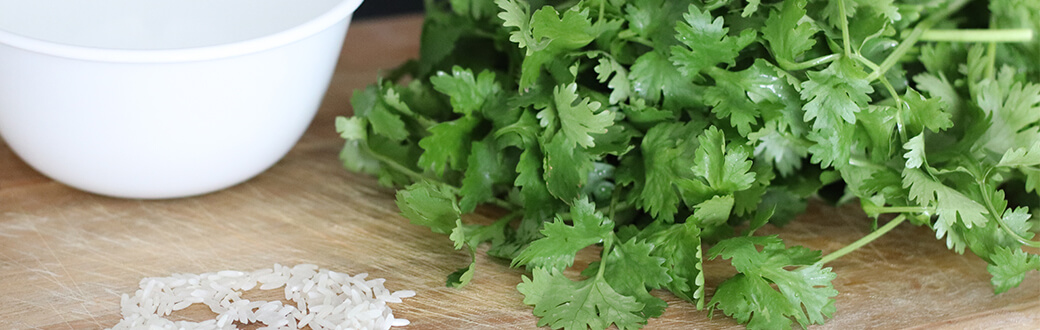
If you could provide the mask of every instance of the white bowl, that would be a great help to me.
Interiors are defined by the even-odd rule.
[[[329,84],[352,14],[362,0],[0,0],[0,135],[19,156],[38,171],[62,183],[94,193],[125,198],[173,198],[209,193],[247,180],[279,161],[297,141],[313,118]]]

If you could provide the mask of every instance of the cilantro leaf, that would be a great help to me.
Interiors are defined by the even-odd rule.
[[[564,135],[555,135],[544,147],[544,179],[549,192],[554,196],[563,201],[570,201],[579,197],[588,180],[588,173],[593,170],[593,161],[591,155],[579,148],[572,148],[573,142],[568,141]]]
[[[395,109],[391,107],[381,98],[371,104],[371,107],[365,110],[365,116],[371,125],[371,132],[388,138],[394,141],[401,141],[407,138],[410,134],[405,125],[405,123]],[[356,110],[360,108],[355,107]]]
[[[710,258],[730,259],[732,265],[741,273],[721,283],[709,304],[709,308],[717,308],[753,329],[767,329],[790,328],[792,319],[804,327],[813,324],[822,324],[825,317],[830,317],[836,311],[833,298],[838,293],[830,283],[836,276],[830,269],[814,263],[820,256],[819,252],[799,247],[785,248],[781,240],[775,236],[764,237],[737,237],[721,241],[708,251]],[[791,266],[803,266],[792,270],[785,269]],[[763,246],[762,251],[758,250],[755,246]]]
[[[631,82],[628,77],[628,69],[614,59],[606,57],[600,57],[597,66],[593,69],[597,74],[597,80],[602,83],[607,83],[607,87],[612,90],[609,97],[609,104],[617,104],[628,99],[632,92]]]
[[[748,189],[755,180],[755,174],[751,171],[752,162],[748,159],[751,153],[744,147],[727,147],[725,135],[722,131],[714,127],[710,127],[699,137],[700,145],[697,149],[693,169],[695,173],[705,179],[710,187],[721,193],[729,193]]]
[[[802,83],[801,98],[807,102],[804,107],[804,118],[806,122],[812,121],[813,131],[807,137],[817,144],[809,148],[813,161],[825,166],[843,166],[851,156],[850,148],[854,145],[854,129],[851,125],[856,124],[856,113],[863,109],[870,100],[868,94],[874,90],[865,79],[866,74],[848,59],[841,59],[819,72],[811,71],[807,72],[808,80]]]
[[[645,319],[641,314],[644,306],[632,297],[623,295],[614,290],[602,277],[596,277],[577,282],[572,281],[563,275],[561,271],[542,268],[535,268],[531,277],[523,276],[522,281],[516,288],[525,296],[523,302],[534,307],[534,314],[539,317],[538,326],[548,326],[555,329],[577,330],[582,329],[604,329],[612,324],[621,329],[637,329],[645,323]]]
[[[782,134],[776,127],[775,122],[772,122],[765,127],[754,134],[749,134],[747,137],[758,140],[753,153],[757,159],[763,159],[774,166],[781,176],[789,176],[795,173],[802,165],[802,160],[808,155],[808,149],[801,140],[789,134]]]
[[[509,33],[509,41],[517,43],[519,48],[523,49],[528,48],[542,48],[543,46],[536,43],[533,36],[532,28],[530,22],[529,5],[526,1],[506,0],[495,0],[495,2],[502,10],[497,16],[503,20],[503,27],[514,27],[517,29]]]
[[[987,266],[987,270],[992,274],[992,283],[995,294],[999,294],[1019,285],[1024,279],[1027,272],[1034,270],[1040,270],[1040,255],[1028,254],[1020,249],[1013,249],[1002,247],[997,249],[996,253],[992,257],[992,263]]]
[[[460,210],[465,213],[472,212],[478,204],[485,202],[494,198],[494,185],[499,182],[506,182],[511,181],[510,171],[504,163],[498,146],[492,141],[479,141],[473,143],[465,172],[459,192],[461,198],[459,202]]]
[[[506,5],[507,9],[501,16],[507,22],[505,26],[516,26],[521,29],[509,39],[513,41],[523,43],[526,47],[526,56],[522,59],[519,87],[522,91],[534,86],[542,72],[544,66],[558,60],[557,56],[566,52],[577,50],[593,41],[599,33],[589,18],[589,10],[572,7],[561,15],[556,9],[550,6],[545,6],[535,11],[531,16],[528,23],[520,23],[525,19],[523,13],[524,9],[515,5]],[[499,6],[513,1],[501,0]],[[524,30],[529,27],[529,31]]]
[[[722,63],[732,66],[739,51],[754,41],[756,34],[752,29],[743,30],[737,37],[727,36],[728,28],[724,27],[724,20],[721,16],[713,19],[710,12],[702,11],[695,5],[690,5],[687,13],[683,15],[684,21],[679,23],[676,27],[676,38],[686,47],[672,46],[670,59],[682,73],[688,76],[694,76],[706,68]]]
[[[449,237],[455,245],[455,249],[461,249],[467,246],[471,261],[469,265],[460,269],[447,277],[447,286],[451,287],[460,288],[466,286],[472,279],[474,275],[476,267],[476,259],[477,247],[482,243],[486,241],[492,241],[492,244],[501,244],[505,241],[504,228],[508,223],[505,221],[498,221],[491,225],[486,226],[478,225],[469,225],[463,224],[461,219],[458,219],[454,228]]]
[[[695,206],[692,218],[698,224],[705,227],[710,227],[720,225],[728,220],[733,209],[734,201],[733,195],[724,195],[720,196],[716,196]]]
[[[512,262],[512,266],[528,266],[534,268],[545,268],[560,270],[572,266],[576,252],[591,245],[603,242],[606,237],[613,235],[614,223],[595,210],[595,205],[586,200],[578,200],[573,203],[571,209],[571,217],[572,225],[567,225],[563,219],[558,217],[552,222],[546,223],[541,232],[544,237],[533,242],[518,255]]]
[[[396,203],[402,214],[414,224],[429,227],[434,233],[449,234],[456,228],[456,223],[460,218],[461,212],[456,201],[454,193],[439,185],[427,181],[423,181],[411,185],[396,193]]]
[[[649,212],[652,217],[668,222],[672,222],[679,206],[678,183],[692,178],[694,174],[688,167],[684,168],[682,159],[688,159],[693,156],[694,140],[690,137],[696,130],[696,126],[674,123],[672,124],[661,124],[651,128],[643,139],[640,146],[643,156],[643,172],[642,190],[633,198],[639,207]]]
[[[663,265],[666,259],[652,253],[655,246],[647,242],[631,239],[622,243],[614,245],[609,254],[603,260],[593,263],[582,273],[589,277],[595,277],[600,263],[604,264],[603,278],[616,291],[624,295],[633,297],[644,306],[641,312],[644,318],[657,317],[663,313],[668,304],[662,299],[651,295],[648,290],[660,288],[670,282],[671,278]]]
[[[925,149],[924,134],[922,133],[908,140],[904,147],[908,151],[903,155],[906,159],[905,168],[921,168],[925,161]]]
[[[544,123],[551,123],[558,120],[560,133],[565,137],[565,141],[577,144],[584,148],[590,148],[595,146],[593,134],[602,134],[607,133],[607,128],[613,124],[614,113],[607,111],[600,111],[601,104],[586,98],[580,101],[577,92],[577,84],[573,83],[566,85],[556,86],[553,93],[555,104],[540,111],[537,116]],[[574,144],[566,147],[574,148]]]
[[[1008,150],[1001,158],[996,166],[1014,167],[1033,166],[1040,166],[1040,139],[1032,144],[1032,146],[1028,148],[1016,148]]]
[[[873,89],[865,80],[866,74],[850,60],[844,59],[835,62],[822,71],[817,72],[811,71],[807,72],[808,80],[802,84],[801,97],[809,103],[805,103],[805,121],[813,120],[813,128],[817,130],[840,125],[843,123],[856,124],[855,114],[861,110],[870,101],[868,94],[872,93]]]
[[[670,108],[690,105],[701,104],[700,96],[697,92],[697,87],[680,71],[676,69],[666,56],[656,51],[645,53],[637,58],[630,68],[630,73],[629,77],[632,81],[631,85],[635,95],[647,101],[650,106],[663,101],[664,106]]]
[[[704,291],[704,279],[701,237],[701,230],[692,220],[682,224],[663,225],[656,223],[642,230],[636,238],[643,239],[654,246],[651,255],[664,258],[663,266],[671,280],[664,284],[669,291],[686,300],[697,303],[698,310],[703,307]]]
[[[476,117],[464,116],[452,121],[441,122],[428,129],[430,134],[420,140],[418,144],[423,150],[418,161],[418,165],[425,169],[431,169],[439,176],[443,176],[447,169],[462,170],[466,167],[467,156],[470,152],[470,146],[472,138],[472,133],[479,121]]]
[[[922,132],[927,129],[933,132],[938,132],[949,128],[953,126],[952,115],[946,111],[947,106],[939,98],[926,98],[913,89],[907,89],[903,99],[908,109],[905,113],[905,121],[911,131]]]
[[[997,80],[986,79],[979,83],[977,99],[978,105],[989,118],[990,125],[983,136],[978,139],[979,143],[987,149],[998,154],[1002,154],[1009,149],[1016,148],[1030,147],[1034,142],[1040,140],[1040,94],[1040,84],[1026,84],[1014,81],[1013,74],[1009,69],[1002,70]]]
[[[780,10],[773,10],[766,20],[762,32],[762,38],[767,41],[773,55],[782,66],[790,66],[797,62],[800,56],[814,46],[816,40],[812,37],[820,30],[806,19],[806,12],[804,8],[807,0],[787,0],[780,5]]]
[[[909,198],[923,206],[935,207],[938,215],[938,220],[934,225],[937,239],[940,239],[950,233],[946,244],[958,252],[963,252],[964,246],[963,239],[949,231],[955,223],[960,223],[969,228],[976,226],[985,226],[989,218],[985,216],[989,213],[983,205],[960,192],[937,181],[920,169],[908,168],[903,171],[903,186],[908,189]]]
[[[450,75],[441,71],[429,79],[435,90],[449,96],[453,111],[467,116],[480,109],[489,99],[501,91],[499,84],[495,80],[495,74],[489,71],[482,71],[475,78],[471,70],[455,66]]]

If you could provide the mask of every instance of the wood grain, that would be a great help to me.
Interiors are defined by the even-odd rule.
[[[479,255],[477,274],[472,284],[461,291],[444,287],[445,276],[468,262],[466,253],[453,250],[447,238],[410,224],[398,214],[390,191],[379,187],[372,178],[344,171],[336,157],[341,144],[333,129],[334,116],[349,115],[349,98],[353,90],[373,82],[381,71],[417,55],[421,16],[410,16],[357,22],[351,27],[339,66],[322,109],[301,141],[284,159],[262,175],[230,189],[198,197],[156,201],[114,199],[80,192],[49,180],[18,160],[5,144],[0,149],[0,329],[92,329],[109,327],[119,322],[119,294],[133,292],[142,278],[233,269],[247,270],[308,263],[350,274],[365,272],[384,279],[391,290],[414,289],[419,295],[393,307],[397,316],[412,320],[411,329],[534,329],[536,321],[515,288],[523,272],[509,268],[507,262]],[[995,297],[983,262],[974,256],[953,254],[926,229],[905,225],[878,241],[829,265],[837,274],[838,314],[820,329],[889,329],[916,328],[979,329],[1040,328],[1040,277],[1034,271],[1020,287]],[[784,229],[765,228],[761,234],[778,233],[789,243],[829,252],[868,233],[870,222],[856,207],[834,207],[813,203],[808,213]],[[710,329],[741,328],[733,320],[717,314],[714,319],[666,292],[654,292],[671,304],[663,317],[651,320],[647,329]],[[733,272],[724,262],[708,262],[708,286],[716,285]],[[191,308],[172,317],[195,320],[213,316],[203,308]],[[597,255],[591,250],[580,253],[578,263],[587,263]],[[276,299],[274,292],[255,292],[255,296]]]

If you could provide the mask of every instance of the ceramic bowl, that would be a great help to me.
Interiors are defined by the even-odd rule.
[[[362,0],[0,0],[0,135],[19,157],[43,174],[75,188],[109,196],[147,199],[185,197],[216,191],[246,181],[273,165],[293,147],[313,118],[328,87],[351,17]]]

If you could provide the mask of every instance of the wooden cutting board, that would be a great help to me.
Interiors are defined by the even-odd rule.
[[[378,186],[372,178],[343,170],[336,157],[342,142],[334,131],[334,116],[350,114],[349,97],[353,90],[375,81],[379,72],[417,55],[422,17],[411,16],[355,22],[350,30],[341,61],[325,103],[306,135],[282,161],[260,176],[233,188],[200,197],[157,201],[114,199],[81,192],[51,181],[26,166],[6,146],[0,143],[0,329],[90,329],[111,327],[120,320],[119,295],[134,292],[142,278],[233,269],[250,270],[306,263],[341,272],[385,278],[390,290],[415,289],[417,296],[393,306],[396,316],[412,320],[411,329],[499,329],[534,328],[537,322],[515,288],[523,271],[509,268],[507,262],[479,255],[474,283],[462,290],[445,288],[445,276],[468,262],[466,253],[454,250],[446,237],[410,224],[398,214],[391,191]],[[836,329],[865,328],[1040,329],[1040,276],[1034,271],[1020,287],[995,297],[983,262],[974,256],[953,254],[926,229],[904,224],[891,234],[829,265],[838,275],[837,315],[821,328]],[[778,233],[789,243],[830,252],[868,233],[870,222],[856,206],[836,208],[816,203],[799,219],[782,230],[766,227],[760,234]],[[719,315],[714,318],[665,292],[654,292],[671,304],[664,316],[650,321],[647,329],[741,328],[732,319]],[[733,272],[724,262],[707,263],[707,285],[712,288]],[[191,307],[171,318],[197,320],[214,316],[204,308]],[[580,253],[577,263],[586,264],[598,254],[592,250]],[[276,300],[274,291],[250,294]],[[484,216],[476,215],[466,220],[481,221]]]

